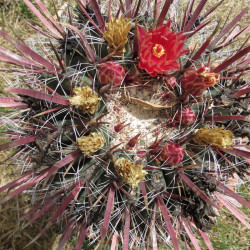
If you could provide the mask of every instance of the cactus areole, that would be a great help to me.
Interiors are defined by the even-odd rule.
[[[7,87],[1,92],[0,105],[5,109],[1,118],[1,133],[7,141],[0,145],[1,150],[13,149],[10,158],[20,175],[18,179],[0,188],[0,192],[9,191],[1,204],[27,190],[36,204],[24,217],[32,221],[54,208],[48,223],[30,243],[34,243],[57,220],[64,229],[59,245],[60,250],[72,234],[77,236],[76,249],[81,249],[84,240],[99,249],[106,249],[110,245],[117,250],[123,243],[123,249],[156,249],[162,245],[174,249],[185,248],[199,248],[193,232],[200,233],[206,244],[211,249],[207,234],[221,202],[245,225],[249,225],[246,219],[227,199],[234,199],[249,207],[249,203],[226,186],[228,178],[236,175],[244,181],[250,156],[248,142],[249,134],[247,112],[249,88],[243,77],[249,70],[247,55],[250,51],[245,41],[232,51],[228,49],[233,39],[244,33],[244,29],[227,33],[245,13],[246,9],[225,29],[217,29],[215,19],[207,27],[209,15],[215,8],[206,13],[201,12],[206,1],[197,1],[197,8],[178,6],[179,1],[165,1],[164,5],[156,1],[104,1],[99,5],[96,0],[76,0],[77,8],[66,8],[60,22],[52,16],[41,1],[36,0],[36,6],[29,0],[24,1],[42,23],[34,29],[40,34],[24,43],[11,37],[0,29],[0,35],[14,46],[17,53],[0,47],[0,60],[13,65],[8,71],[13,73],[14,82],[6,81]],[[190,44],[196,44],[192,51],[187,50]],[[228,38],[221,41],[224,34]]]

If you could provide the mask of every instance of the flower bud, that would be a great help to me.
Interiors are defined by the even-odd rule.
[[[216,73],[214,73],[207,67],[202,66],[204,67],[202,67],[198,69],[188,69],[184,74],[181,80],[181,86],[185,93],[192,94],[193,96],[197,96],[202,94],[207,88],[219,83],[220,79],[220,74]]]
[[[180,124],[185,125],[189,125],[193,123],[194,123],[195,119],[196,119],[196,115],[194,111],[190,108],[189,107],[179,110],[176,116],[176,119]]]
[[[179,145],[175,143],[171,142],[167,142],[163,147],[159,155],[158,159],[168,165],[175,165],[179,164],[182,160],[184,156],[184,152],[182,147]]]
[[[111,61],[101,65],[99,68],[99,80],[102,85],[113,84],[113,86],[119,86],[122,82],[125,76],[125,71],[123,67],[118,63],[113,61]]]

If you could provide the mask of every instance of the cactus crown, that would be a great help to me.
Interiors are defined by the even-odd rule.
[[[242,128],[246,126],[248,86],[240,77],[247,72],[247,55],[249,47],[242,46],[227,58],[226,50],[231,41],[246,29],[233,33],[221,45],[220,40],[240,18],[238,17],[217,35],[218,27],[211,26],[206,35],[199,31],[207,28],[208,22],[206,18],[215,8],[200,16],[205,2],[201,0],[196,9],[190,2],[182,16],[177,10],[178,1],[167,1],[162,5],[155,1],[108,1],[100,5],[94,0],[76,0],[77,8],[66,11],[66,19],[63,23],[53,18],[41,1],[36,0],[36,7],[30,0],[23,0],[40,19],[46,27],[37,26],[36,30],[45,37],[42,44],[40,39],[30,47],[24,43],[14,39],[1,30],[0,35],[13,44],[20,53],[16,54],[1,47],[0,59],[16,66],[9,71],[20,75],[19,82],[7,89],[8,96],[1,96],[1,106],[13,108],[1,119],[8,129],[6,133],[11,141],[0,146],[1,151],[18,147],[12,156],[22,173],[19,179],[1,188],[0,191],[17,187],[0,202],[2,203],[28,189],[34,192],[38,206],[26,214],[34,218],[33,211],[42,214],[56,207],[47,225],[32,242],[42,235],[60,217],[65,228],[59,245],[60,249],[75,231],[79,238],[76,249],[80,249],[85,238],[98,245],[100,249],[111,243],[115,247],[122,241],[124,249],[146,247],[157,249],[157,244],[171,244],[176,250],[181,245],[197,244],[191,228],[196,230],[206,239],[205,231],[209,229],[215,209],[221,209],[217,203],[221,202],[231,211],[236,211],[221,193],[231,196],[245,205],[250,206],[244,199],[226,187],[225,182],[234,173],[244,178],[249,157],[247,142]],[[189,50],[187,45],[199,38],[200,42],[194,50]],[[239,213],[235,213],[244,224],[248,223]],[[238,137],[241,142],[240,146],[236,144]],[[222,55],[226,60],[220,61]],[[217,67],[210,66],[216,62]],[[246,14],[245,9],[240,15]]]

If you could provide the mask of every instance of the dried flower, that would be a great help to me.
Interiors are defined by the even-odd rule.
[[[178,122],[184,125],[188,125],[194,123],[195,119],[196,119],[196,115],[194,111],[189,107],[182,109],[177,112],[176,119]]]
[[[176,61],[179,57],[188,51],[182,49],[187,36],[180,33],[175,33],[170,31],[171,20],[167,23],[159,28],[153,29],[147,32],[143,27],[138,26],[139,51],[139,67],[147,71],[151,76],[155,76],[158,74],[165,74],[169,70],[174,70],[179,69],[180,65]]]
[[[181,80],[181,85],[183,89],[186,93],[192,94],[193,96],[197,96],[202,94],[207,88],[219,83],[220,81],[220,74],[216,73],[213,73],[212,70],[207,67],[202,66],[201,68],[197,69],[188,69],[184,74]]]
[[[75,96],[69,98],[69,100],[72,105],[79,106],[80,109],[82,110],[83,114],[90,113],[90,114],[94,114],[98,106],[99,100],[101,100],[96,93],[93,93],[91,88],[89,87],[75,87],[73,90]]]
[[[113,86],[117,86],[120,85],[123,80],[125,76],[125,71],[123,67],[117,62],[114,61],[110,61],[106,63],[99,66],[99,79],[100,83],[104,85],[109,84],[113,84]]]
[[[88,156],[92,154],[101,149],[104,145],[105,140],[101,134],[102,133],[94,132],[92,133],[90,133],[89,136],[84,136],[80,138],[77,139],[77,144],[80,149],[83,153],[84,155]]]
[[[210,145],[221,148],[230,148],[230,147],[233,143],[233,138],[234,138],[233,134],[231,130],[224,130],[223,131],[224,127],[217,127],[211,128],[211,129],[207,127],[203,127],[203,128],[197,130],[193,139],[194,142],[200,145]]]
[[[159,155],[158,159],[162,161],[164,161],[165,164],[170,165],[175,165],[179,164],[182,160],[184,156],[184,152],[182,147],[179,145],[173,142],[167,142],[163,147]]]
[[[121,176],[124,182],[131,186],[132,186],[133,189],[137,187],[140,181],[145,180],[145,176],[147,173],[147,171],[143,170],[143,165],[135,165],[134,163],[127,159],[123,158],[118,158],[120,159],[116,160],[114,164],[115,170],[119,176]]]
[[[108,49],[109,53],[115,52],[114,53],[115,56],[123,56],[125,52],[125,45],[127,44],[128,40],[128,34],[131,28],[130,21],[130,19],[126,20],[124,16],[123,16],[119,19],[112,17],[110,22],[106,23],[107,30],[103,34],[105,39],[108,43]]]

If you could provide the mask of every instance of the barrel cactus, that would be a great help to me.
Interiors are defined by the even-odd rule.
[[[75,234],[78,238],[75,248],[80,250],[85,239],[100,249],[114,249],[122,244],[123,249],[169,247],[176,249],[192,246],[199,250],[195,232],[201,235],[209,249],[213,249],[205,232],[209,230],[217,211],[222,204],[245,225],[249,226],[248,221],[228,199],[228,196],[249,207],[249,203],[226,186],[227,180],[236,174],[244,180],[250,156],[247,136],[249,135],[247,106],[249,102],[249,84],[242,78],[249,70],[249,58],[250,47],[243,43],[229,55],[227,49],[233,40],[248,29],[248,26],[236,32],[231,30],[247,11],[243,10],[232,22],[220,29],[215,20],[208,28],[209,16],[219,4],[206,12],[201,12],[207,0],[200,1],[195,8],[191,0],[182,13],[179,0],[153,1],[114,1],[76,0],[76,6],[66,9],[63,15],[53,17],[40,0],[23,0],[44,25],[32,26],[38,33],[36,43],[30,44],[13,38],[1,30],[0,35],[13,45],[18,52],[12,52],[0,46],[0,60],[14,65],[10,70],[16,79],[1,91],[0,106],[8,108],[2,116],[1,123],[6,129],[3,133],[10,141],[1,145],[0,150],[14,149],[11,156],[21,174],[18,179],[0,188],[1,192],[10,190],[0,204],[28,190],[32,193],[34,207],[20,219],[31,223],[45,213],[52,214],[47,224],[30,244],[37,240],[55,221],[61,221],[64,230],[58,248],[63,247],[71,235]],[[191,43],[197,43],[194,49],[189,48]]]

